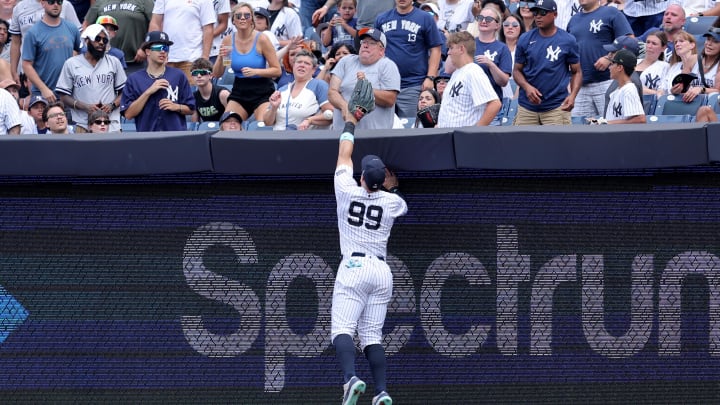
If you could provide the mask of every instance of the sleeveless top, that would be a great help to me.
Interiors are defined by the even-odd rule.
[[[232,36],[232,61],[231,66],[234,72],[236,78],[246,78],[242,72],[242,68],[247,67],[259,69],[265,68],[267,63],[265,57],[257,51],[257,44],[258,38],[261,33],[256,33],[251,50],[245,54],[238,52],[235,46],[235,35]],[[257,77],[261,76],[252,76]]]
[[[193,94],[195,99],[196,109],[202,121],[219,121],[221,116],[224,111],[224,107],[221,102],[219,94],[224,88],[213,84],[210,96],[207,100],[203,99],[198,89]]]

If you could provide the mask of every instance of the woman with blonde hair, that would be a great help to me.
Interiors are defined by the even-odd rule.
[[[254,29],[253,10],[249,4],[242,2],[232,9],[231,22],[236,27],[236,32],[223,38],[220,52],[213,67],[213,76],[222,77],[225,70],[224,60],[230,57],[230,63],[235,75],[233,86],[225,111],[233,111],[239,114],[244,122],[250,115],[254,115],[257,120],[261,120],[263,113],[269,104],[269,97],[276,90],[272,79],[281,75],[280,65],[276,52],[269,38]]]
[[[669,94],[683,94],[683,101],[690,102],[699,94],[694,91],[688,92],[691,88],[700,86],[700,80],[696,38],[683,30],[675,34],[674,47],[675,48],[669,62],[670,66],[665,80],[664,91]],[[682,82],[673,84],[674,79],[681,74],[695,75],[695,79],[690,82],[689,86],[685,86]]]

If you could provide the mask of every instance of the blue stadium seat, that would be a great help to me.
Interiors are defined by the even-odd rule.
[[[643,97],[643,103],[644,107],[645,115],[654,115],[655,113],[657,102],[657,96],[653,94],[644,94]]]
[[[198,131],[202,131],[219,130],[220,126],[218,122],[214,121],[203,121],[202,123],[201,121],[197,128]]]
[[[513,125],[513,122],[518,110],[518,99],[516,98],[511,100],[501,121],[501,126],[509,126]]]
[[[711,107],[716,113],[720,113],[720,104],[719,106],[720,98],[720,93],[711,93],[708,97],[707,101],[707,105]]]
[[[682,96],[670,95],[664,95],[658,98],[658,99],[655,111],[655,115],[689,115],[694,117],[699,107],[707,104],[707,95],[701,94],[696,97],[692,102],[687,103],[682,100]]]
[[[649,115],[645,117],[648,124],[676,123],[682,123],[691,122],[691,117],[688,115]]]
[[[588,125],[587,118],[586,116],[572,116],[571,119],[573,125]]]
[[[121,121],[121,131],[124,132],[137,132],[136,127],[134,121],[123,121],[125,120]]]
[[[225,72],[218,82],[219,85],[228,85],[232,86],[235,78],[233,69],[229,67],[227,68],[226,68]]]
[[[713,16],[695,16],[693,17],[687,17],[685,25],[684,30],[689,33],[693,35],[701,35],[707,32],[709,28],[711,28],[713,23],[717,17]]]
[[[264,122],[261,122],[254,120],[247,123],[247,125],[246,130],[251,131],[265,130],[269,130],[272,131],[274,127],[270,126],[265,126]]]

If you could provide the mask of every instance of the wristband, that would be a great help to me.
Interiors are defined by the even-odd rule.
[[[350,133],[347,132],[343,132],[339,139],[341,142],[345,140],[349,141],[354,144],[354,135]]]
[[[345,125],[343,132],[344,133],[354,134],[355,128],[355,124],[354,124],[351,122],[346,122]]]

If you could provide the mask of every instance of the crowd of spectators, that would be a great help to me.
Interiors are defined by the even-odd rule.
[[[720,6],[704,0],[637,1],[633,0],[302,0],[269,0],[263,7],[235,0],[5,0],[0,3],[0,132],[11,134],[186,130],[211,121],[224,130],[264,128],[275,130],[340,129],[349,110],[347,102],[358,79],[367,78],[373,85],[377,107],[360,122],[359,128],[448,127],[475,125],[570,125],[577,116],[587,123],[646,123],[646,96],[657,98],[672,94],[687,103],[720,91],[720,22],[716,21],[706,33],[692,35],[683,29],[689,17],[720,16]],[[716,121],[715,106],[704,106],[692,114],[699,121]],[[508,105],[516,105],[512,116]]]

